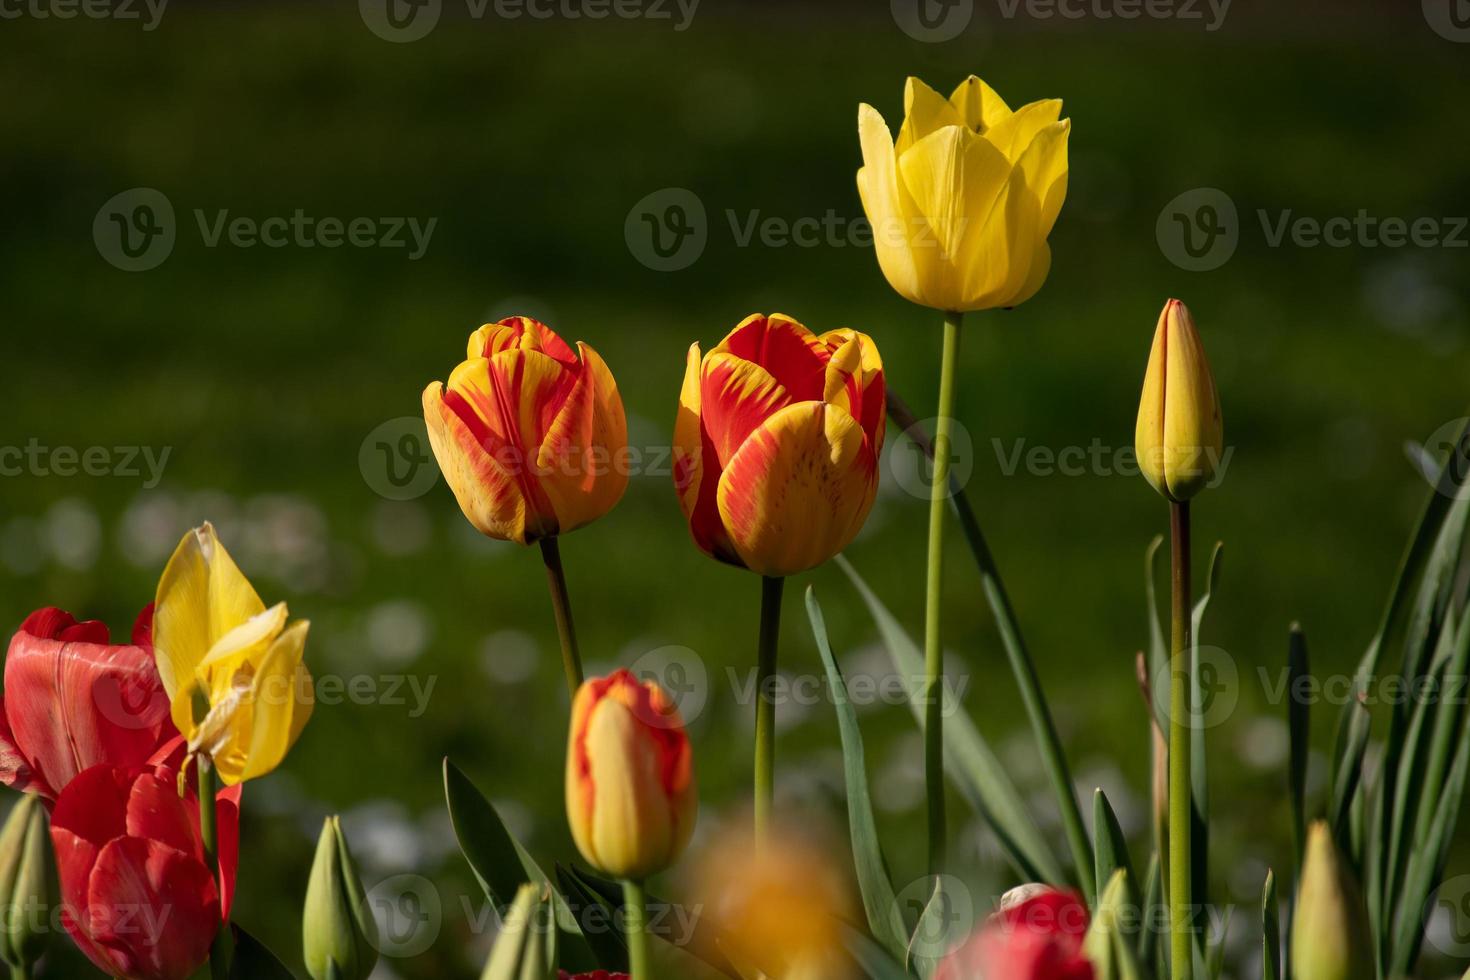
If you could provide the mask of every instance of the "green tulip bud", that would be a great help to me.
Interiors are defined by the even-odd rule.
[[[542,930],[550,927],[548,901],[544,888],[527,884],[521,887],[504,921],[481,980],[546,980],[554,975],[547,957],[547,941]]]
[[[1294,980],[1372,980],[1375,974],[1366,906],[1351,871],[1342,863],[1327,823],[1318,820],[1310,829],[1292,933],[1291,970]]]
[[[365,980],[372,973],[378,958],[378,930],[337,816],[326,819],[317,847],[308,887],[303,920],[304,951],[307,970],[313,980]]]
[[[36,796],[26,794],[12,810],[0,832],[0,959],[20,974],[27,972],[43,955],[48,940],[51,908],[57,903],[58,889],[54,854],[44,807]]]
[[[1131,889],[1126,870],[1118,869],[1113,873],[1102,893],[1084,941],[1083,953],[1093,963],[1097,980],[1139,980],[1141,973],[1134,951],[1134,942],[1128,935],[1128,921],[1131,909],[1135,908],[1130,893]]]

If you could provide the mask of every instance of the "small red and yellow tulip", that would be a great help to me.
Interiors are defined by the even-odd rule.
[[[818,336],[787,315],[748,316],[718,346],[702,357],[698,343],[690,347],[675,431],[674,476],[681,504],[697,546],[713,557],[769,577],[787,576],[818,566],[846,548],[861,528],[875,499],[885,420],[884,375],[878,348],[868,336],[853,330],[835,330]]]
[[[1215,477],[1223,455],[1223,425],[1219,397],[1204,349],[1190,311],[1179,299],[1169,299],[1159,317],[1146,372],[1136,425],[1135,448],[1141,471],[1150,484],[1170,501],[1180,502],[1192,498]]]
[[[618,502],[627,486],[625,413],[615,380],[598,353],[580,341],[575,352],[544,323],[520,315],[481,327],[470,336],[466,357],[450,375],[448,383],[433,382],[423,391],[422,402],[431,446],[442,471],[468,521],[489,537],[525,544],[579,528],[607,513]]]
[[[590,679],[579,688],[573,706],[566,777],[566,801],[569,822],[576,845],[588,863],[610,876],[637,881],[672,866],[682,854],[692,834],[698,807],[691,746],[677,708],[656,683],[640,683],[628,670],[621,669],[606,677]]]
[[[1070,120],[1060,119],[1061,100],[1036,101],[1014,111],[983,81],[971,75],[946,99],[916,77],[907,79],[904,118],[896,143],[882,116],[868,104],[859,107],[859,133],[864,165],[856,174],[860,195],[872,228],[879,265],[893,289],[913,303],[952,313],[1017,306],[1036,293],[1049,273],[1051,258],[1047,238],[1060,212],[1067,190]]]

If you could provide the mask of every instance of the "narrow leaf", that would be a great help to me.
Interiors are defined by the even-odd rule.
[[[1264,886],[1262,903],[1263,961],[1262,980],[1281,980],[1281,952],[1280,917],[1274,872],[1268,870]]]

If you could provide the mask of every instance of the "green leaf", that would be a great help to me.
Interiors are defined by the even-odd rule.
[[[1136,952],[1140,962],[1148,967],[1148,972],[1157,977],[1164,977],[1164,956],[1161,941],[1166,932],[1157,927],[1166,921],[1162,901],[1162,869],[1158,851],[1152,851],[1146,878],[1140,930],[1137,939]]]
[[[1021,879],[1059,884],[1068,881],[1058,861],[1002,765],[968,715],[953,700],[947,688],[943,692],[945,717],[944,736],[947,771],[969,803],[991,826]],[[924,676],[924,655],[845,557],[839,555],[836,561],[854,583],[874,619],[898,674],[909,679]],[[924,708],[920,691],[912,685],[911,707],[922,726]]]
[[[1168,646],[1159,617],[1156,582],[1157,574],[1157,558],[1164,541],[1164,535],[1156,535],[1150,542],[1145,555],[1145,591],[1147,603],[1149,643],[1148,654],[1148,677],[1152,679],[1165,676],[1170,657]],[[1167,701],[1169,691],[1158,689],[1159,685],[1151,684],[1155,723],[1164,731],[1168,731]]]
[[[563,953],[568,965],[578,967],[595,965],[610,969],[595,953],[563,896],[529,853],[509,831],[493,805],[455,764],[446,757],[443,763],[446,799],[452,825],[462,853],[489,899],[500,907],[509,906],[523,883],[543,885],[551,892],[558,928],[569,935]]]
[[[1281,951],[1280,919],[1274,872],[1268,870],[1264,886],[1262,904],[1263,956],[1263,967],[1262,980],[1281,980]]]
[[[1094,964],[1097,980],[1141,980],[1142,972],[1135,953],[1133,939],[1126,934],[1130,912],[1134,907],[1130,897],[1134,890],[1127,871],[1120,868],[1112,873],[1100,895],[1097,908],[1085,938],[1083,952]]]
[[[1131,894],[1132,884],[1136,880],[1124,833],[1114,812],[1103,791],[1099,787],[1094,794],[1094,819],[1096,880],[1100,882],[1110,882],[1117,871],[1125,871],[1130,893],[1124,897],[1131,904],[1136,904],[1136,896]]]
[[[905,926],[879,840],[866,771],[863,740],[841,671],[832,652],[822,612],[813,588],[809,586],[806,596],[807,611],[833,694],[842,746],[850,832],[854,863],[867,921],[874,937],[893,955],[902,956],[906,948]]]
[[[934,878],[934,890],[921,913],[913,933],[907,944],[905,966],[921,978],[930,978],[944,957],[960,938],[951,934],[956,917],[953,912],[953,900],[945,890],[946,877],[941,875]]]
[[[1218,585],[1224,544],[1217,542],[1212,552],[1204,592],[1194,605],[1191,615],[1191,736],[1190,741],[1191,755],[1192,881],[1195,894],[1194,901],[1201,906],[1208,906],[1209,861],[1209,795],[1207,743],[1203,722],[1205,711],[1205,680],[1201,656],[1201,637],[1204,618]]]
[[[739,974],[722,950],[722,932],[709,914],[697,909],[701,913],[694,916],[691,925],[693,931],[681,949],[723,975],[739,979]],[[622,884],[582,868],[565,868],[558,866],[558,880],[566,880],[568,876],[578,885],[576,893],[584,901],[599,899],[606,908],[620,908],[623,900]],[[673,907],[672,903],[648,892],[646,899],[650,907]],[[654,936],[670,943],[668,937],[655,929]]]
[[[565,899],[569,912],[577,922],[598,922],[609,923],[614,921],[613,912],[622,908],[621,886],[617,886],[617,897],[611,899],[593,890],[588,882],[574,869],[558,864],[555,870],[557,883]],[[600,966],[610,972],[626,972],[628,968],[628,954],[626,938],[621,930],[613,928],[590,928],[583,934]],[[597,908],[595,916],[588,910]]]
[[[845,946],[853,958],[862,969],[864,975],[872,980],[911,980],[901,964],[893,960],[885,950],[870,938],[855,929],[844,927],[843,931]]]
[[[237,925],[233,926],[235,944],[231,975],[236,980],[295,980],[294,976],[281,960],[262,943]]]

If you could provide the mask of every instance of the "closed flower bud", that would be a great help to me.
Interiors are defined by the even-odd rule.
[[[787,576],[818,566],[844,549],[863,527],[876,495],[885,422],[884,374],[876,344],[864,334],[844,329],[817,335],[787,316],[758,314],[748,317],[704,357],[697,343],[689,351],[674,436],[674,478],[680,502],[696,544],[711,557],[769,576]]]
[[[640,684],[628,670],[619,670],[607,677],[589,680],[578,690],[573,707],[566,779],[568,817],[574,840],[585,859],[600,871],[617,878],[639,880],[670,867],[680,857],[691,836],[698,808],[690,743],[676,707],[655,683]]]
[[[1218,395],[1206,356],[1190,312],[1180,300],[1168,300],[1159,319],[1148,363],[1136,425],[1135,444],[1139,467],[1151,486],[1173,502],[1186,501],[1205,488],[1216,475],[1223,453],[1223,426]]]
[[[531,318],[517,316],[482,326],[469,337],[466,359],[451,372],[447,384],[431,382],[421,396],[431,446],[446,480],[468,520],[486,536],[526,544],[578,528],[607,513],[619,501],[628,483],[626,419],[618,388],[606,364],[592,348],[579,342],[575,352],[549,327]]]
[[[1292,930],[1291,955],[1291,974],[1294,980],[1370,980],[1375,974],[1366,906],[1351,871],[1344,865],[1326,822],[1318,821],[1310,828],[1299,894]]]
[[[38,797],[28,794],[13,808],[0,832],[0,958],[19,974],[28,972],[44,952],[50,930],[51,909],[57,902],[58,888],[53,850],[48,831],[45,810]]]
[[[303,921],[304,954],[307,971],[314,980],[367,980],[378,960],[378,931],[338,818],[333,816],[326,819],[318,844],[308,886]]]
[[[543,887],[526,883],[519,890],[515,900],[505,916],[501,931],[497,938],[481,980],[550,980],[552,967],[548,964],[547,939],[551,928],[549,903]]]

